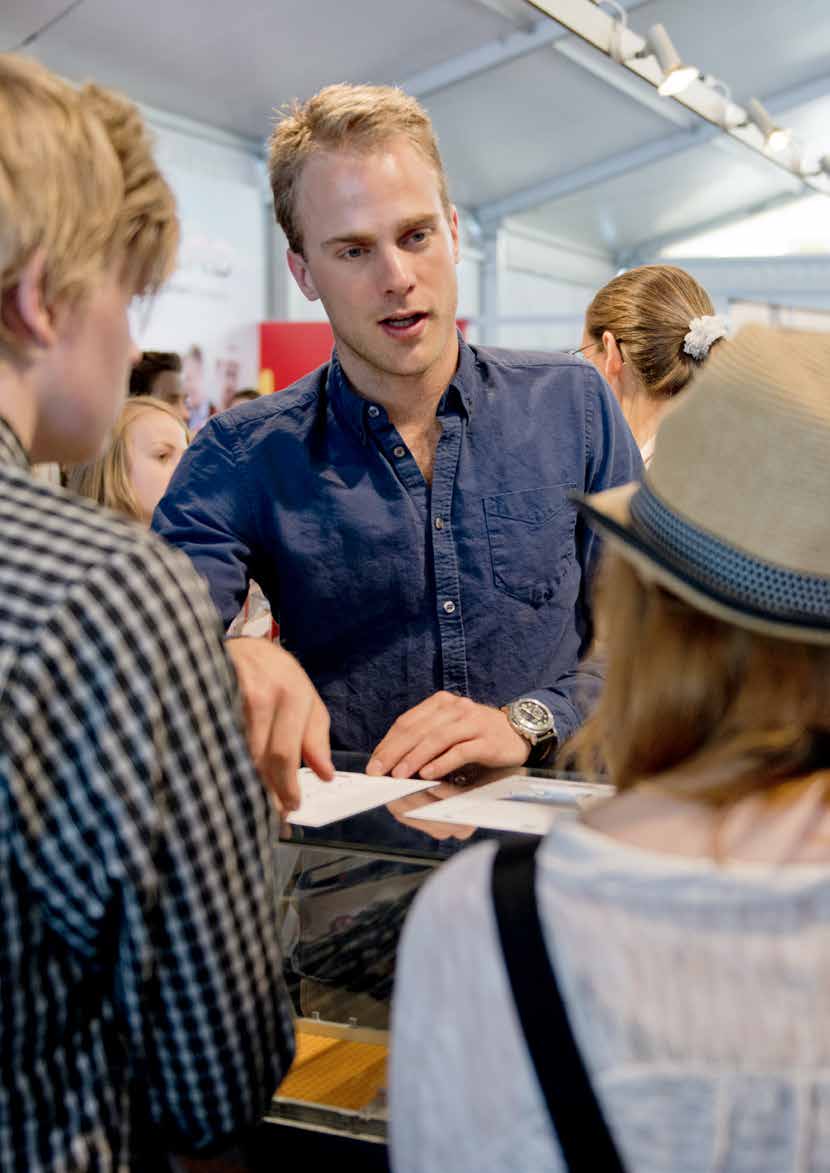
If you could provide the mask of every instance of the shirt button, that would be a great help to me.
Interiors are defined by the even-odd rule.
[[[446,614],[453,614],[456,609],[455,603],[451,600],[446,600],[443,604],[443,608]]]
[[[436,530],[442,530],[444,527],[444,522],[443,518],[439,516],[435,518],[434,522],[434,526]]]
[[[371,405],[368,409],[368,414],[370,418],[376,418],[380,415],[380,410],[376,405]]]
[[[396,458],[400,459],[404,457],[406,453],[405,447],[398,445],[393,449],[393,453]]]

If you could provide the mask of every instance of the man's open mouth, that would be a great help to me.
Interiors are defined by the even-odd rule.
[[[382,319],[380,324],[390,329],[404,331],[413,327],[428,316],[425,312],[417,312],[407,316],[391,315],[386,318]]]

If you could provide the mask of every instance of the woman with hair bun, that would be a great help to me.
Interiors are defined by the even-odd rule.
[[[726,321],[716,313],[707,291],[686,271],[670,265],[648,265],[622,272],[599,291],[588,307],[582,344],[579,352],[601,372],[615,393],[647,467],[651,459],[657,427],[671,400],[682,391],[707,357],[713,345],[726,335]]]

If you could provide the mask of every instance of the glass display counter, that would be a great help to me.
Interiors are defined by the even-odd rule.
[[[281,929],[286,978],[297,1017],[297,1051],[295,1062],[273,1100],[266,1123],[290,1125],[358,1139],[370,1145],[384,1145],[386,1134],[386,1066],[389,1020],[397,947],[405,917],[421,885],[443,861],[476,841],[504,837],[503,833],[474,827],[415,820],[412,815],[419,808],[511,774],[548,778],[560,776],[542,770],[480,770],[477,775],[444,783],[319,829],[283,824],[277,858],[277,872],[281,895]],[[336,769],[362,772],[367,758],[357,755],[335,754]]]

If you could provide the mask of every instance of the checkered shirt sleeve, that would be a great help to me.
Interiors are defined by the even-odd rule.
[[[79,1168],[110,1167],[101,1154],[136,1115],[135,1096],[162,1147],[191,1153],[219,1145],[257,1121],[293,1057],[293,1027],[278,946],[271,807],[245,747],[237,685],[206,588],[187,560],[154,537],[117,522],[98,530],[86,516],[73,533],[70,507],[48,541],[36,533],[26,553],[29,615],[37,614],[27,644],[11,656],[4,641],[0,655],[7,806],[2,815],[15,874],[22,876],[59,948],[41,1012],[47,1021],[31,1023],[31,1031],[61,1036],[71,1027],[77,978],[92,1008],[88,1039],[78,1039],[79,1056],[63,1056],[58,1077],[67,1084],[51,1093],[26,1084],[29,1114],[58,1113],[50,1139],[23,1159],[23,1167],[51,1166],[67,1141]],[[25,1075],[31,1060],[27,1031],[18,1029],[2,1056]],[[26,918],[6,917],[5,936],[13,951],[25,949]],[[85,565],[67,586],[53,587],[78,559]],[[31,1120],[19,1124],[18,1144],[32,1143]],[[51,1094],[60,1103],[43,1106],[37,1098]]]

